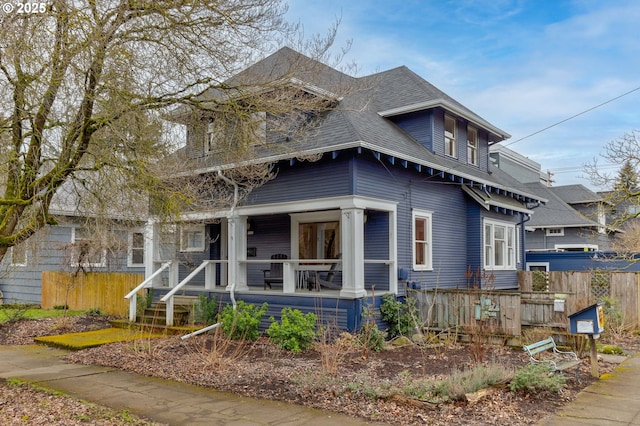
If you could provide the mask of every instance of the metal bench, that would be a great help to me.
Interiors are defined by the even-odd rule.
[[[549,365],[549,369],[553,372],[558,371],[562,371],[578,365],[581,363],[575,352],[558,350],[553,337],[550,337],[546,339],[529,345],[523,346],[525,352],[529,355],[531,363],[536,364],[540,364],[545,363]],[[549,350],[550,350],[553,356],[552,358],[544,358],[540,355]]]

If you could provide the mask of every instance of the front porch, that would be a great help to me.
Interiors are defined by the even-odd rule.
[[[172,252],[172,258],[165,261],[159,260],[167,250],[160,246],[160,226],[151,222],[147,227],[147,271],[145,281],[128,295],[130,303],[130,320],[135,320],[135,293],[142,288],[152,288],[164,294],[160,300],[168,304],[166,324],[173,325],[173,296],[177,294],[214,294],[222,301],[244,300],[253,303],[269,302],[270,314],[279,317],[282,307],[315,307],[320,302],[325,309],[346,309],[339,322],[349,329],[358,326],[363,302],[373,294],[398,293],[398,283],[396,220],[396,203],[361,197],[350,196],[314,200],[237,208],[233,215],[218,217],[197,217],[202,222],[195,227],[196,218],[193,214],[188,218],[190,225],[183,227],[178,236],[180,247]],[[264,270],[275,269],[281,270],[281,279],[266,283]],[[194,234],[196,228],[201,235]]]

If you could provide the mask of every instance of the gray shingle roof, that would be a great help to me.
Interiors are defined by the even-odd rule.
[[[568,185],[552,187],[550,189],[563,200],[569,204],[585,204],[601,202],[603,201],[601,196],[580,184],[575,184],[573,185]]]
[[[351,148],[362,148],[369,149],[384,155],[396,157],[418,165],[446,172],[471,181],[522,194],[531,198],[535,196],[505,174],[492,174],[475,167],[433,153],[386,118],[380,116],[380,111],[394,109],[409,105],[433,102],[444,102],[474,122],[484,124],[497,141],[509,135],[492,126],[477,115],[414,73],[404,66],[361,78],[355,79],[327,66],[320,66],[311,74],[305,72],[303,68],[296,76],[322,89],[342,96],[337,108],[323,113],[318,118],[314,130],[304,137],[287,140],[280,138],[278,142],[256,147],[253,154],[262,161],[275,161],[319,153]],[[313,60],[285,47],[229,81],[239,81],[244,78],[254,78],[264,72],[271,78],[287,71],[290,64],[300,64]],[[215,157],[203,158],[202,168],[224,168],[225,164],[217,163]]]
[[[569,205],[556,194],[553,189],[545,186],[539,183],[530,183],[522,184],[527,190],[539,196],[548,200],[547,203],[535,208],[531,220],[527,223],[527,227],[542,227],[546,228],[555,227],[597,227],[601,225],[585,217]]]

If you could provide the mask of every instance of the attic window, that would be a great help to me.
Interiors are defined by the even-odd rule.
[[[564,236],[564,228],[549,228],[547,229],[546,230],[546,236]]]
[[[218,151],[231,149],[240,145],[245,146],[255,146],[266,142],[266,112],[256,112],[250,114],[249,118],[242,119],[236,116],[230,117],[217,117],[211,120],[207,125],[204,146],[205,153],[209,153]]]
[[[467,130],[467,163],[478,166],[478,133],[476,129],[468,125]]]
[[[445,151],[445,155],[453,157],[457,157],[456,136],[456,119],[450,116],[445,115],[444,120],[444,135]]]

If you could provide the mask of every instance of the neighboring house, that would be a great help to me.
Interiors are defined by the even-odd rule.
[[[540,164],[504,147],[497,146],[491,150],[492,161],[495,165],[521,182],[519,187],[548,201],[532,209],[533,213],[525,225],[526,233],[525,247],[526,255],[526,269],[558,270],[585,269],[595,267],[592,261],[595,252],[605,252],[611,249],[612,238],[617,232],[607,228],[605,213],[608,207],[606,200],[596,193],[581,185],[549,186],[548,175],[540,172]],[[590,252],[592,254],[551,254],[549,253]],[[594,258],[605,257],[601,253]]]
[[[67,191],[72,185],[65,185],[52,202],[50,213],[58,223],[54,225],[48,225],[22,244],[12,247],[0,264],[0,290],[4,296],[4,303],[29,304],[41,304],[42,290],[42,275],[43,271],[84,272],[100,271],[144,273],[145,245],[144,222],[119,221],[118,226],[107,229],[95,227],[90,215],[79,211],[78,204],[73,191]]]
[[[192,223],[180,228],[180,247],[162,252],[159,227],[150,223],[148,230],[153,245],[147,252],[147,277],[165,267],[167,261],[183,260],[177,270],[172,267],[170,277],[192,292],[207,292],[227,301],[232,289],[236,299],[254,303],[269,302],[269,314],[278,317],[281,307],[289,306],[319,313],[325,320],[335,318],[339,328],[359,328],[363,306],[384,293],[403,295],[407,282],[418,288],[466,288],[471,286],[505,289],[517,288],[517,270],[523,268],[520,226],[544,198],[523,187],[516,187],[499,179],[504,174],[490,171],[489,147],[510,136],[403,66],[362,78],[348,77],[339,71],[316,63],[315,73],[298,72],[291,80],[303,96],[323,96],[337,105],[314,119],[312,132],[303,138],[271,136],[269,115],[265,115],[265,139],[257,151],[255,162],[269,162],[277,173],[275,178],[251,192],[238,207],[224,211],[213,209],[189,213]],[[209,131],[216,117],[184,117],[188,138],[184,152],[197,167],[186,166],[203,176],[225,172],[230,165],[218,163],[215,154],[215,133]],[[241,77],[286,68],[286,64],[312,61],[286,47],[249,68],[234,81],[250,84]],[[282,280],[265,283],[265,269],[283,270]],[[342,94],[338,82],[363,89]]]

